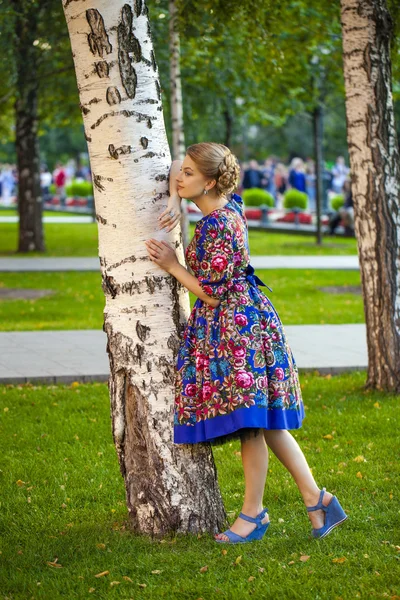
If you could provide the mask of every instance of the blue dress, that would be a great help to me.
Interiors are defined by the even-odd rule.
[[[186,260],[206,294],[222,301],[215,308],[197,298],[184,331],[178,352],[175,377],[174,444],[188,444],[208,441],[217,444],[263,429],[298,429],[305,415],[297,368],[280,319],[270,300],[257,286],[266,286],[255,274],[250,262],[247,224],[241,197],[233,193],[230,200],[224,207],[215,210],[197,222],[194,236],[186,250]]]

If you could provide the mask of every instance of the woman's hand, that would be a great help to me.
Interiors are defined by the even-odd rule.
[[[162,241],[158,241],[152,238],[144,242],[148,251],[151,260],[154,262],[161,268],[167,272],[170,272],[171,269],[178,264],[180,264],[177,258],[174,250],[168,242]]]
[[[182,212],[181,207],[181,197],[176,193],[169,197],[167,207],[161,214],[158,218],[158,221],[160,225],[160,229],[164,229],[168,232],[172,230],[180,221]]]

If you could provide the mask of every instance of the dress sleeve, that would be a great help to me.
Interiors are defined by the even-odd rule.
[[[231,281],[234,269],[234,233],[230,231],[227,223],[224,217],[218,219],[215,217],[209,217],[204,223],[201,229],[196,251],[197,260],[199,265],[197,276],[200,286],[207,295],[219,300],[222,300],[228,290],[232,285]]]

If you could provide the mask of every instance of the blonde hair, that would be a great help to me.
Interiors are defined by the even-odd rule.
[[[215,188],[218,196],[232,192],[238,185],[240,177],[240,169],[237,158],[225,145],[212,142],[203,142],[189,146],[186,151],[187,155],[194,161],[203,175],[207,178],[216,180],[216,184]]]

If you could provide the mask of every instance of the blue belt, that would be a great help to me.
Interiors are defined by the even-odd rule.
[[[272,292],[273,290],[266,284],[256,275],[254,274],[255,272],[254,268],[249,264],[246,269],[245,279],[251,284],[254,286],[258,285],[266,287]]]

